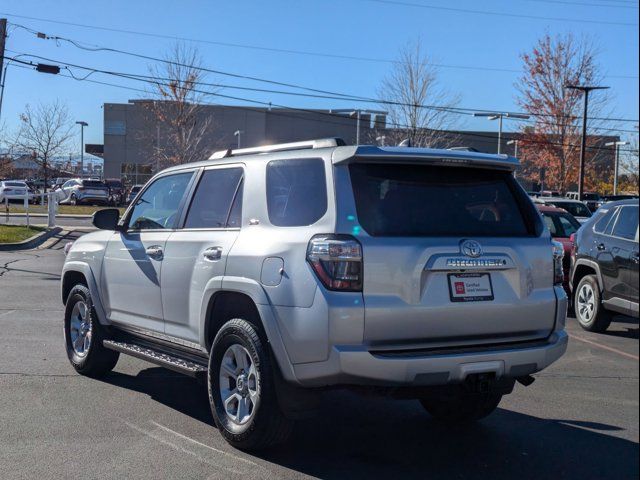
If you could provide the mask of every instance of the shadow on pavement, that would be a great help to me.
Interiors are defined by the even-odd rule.
[[[499,479],[548,478],[576,479],[605,478],[638,478],[638,444],[603,433],[618,431],[619,427],[594,422],[559,419],[544,419],[503,409],[499,409],[483,422],[465,427],[446,427],[431,420],[416,401],[404,401],[360,395],[346,391],[334,391],[326,394],[320,413],[316,418],[297,422],[293,436],[287,444],[261,452],[257,456],[265,460],[305,474],[327,479],[350,478],[418,478],[422,479],[483,478]],[[106,382],[149,395],[153,399],[197,420],[213,425],[205,389],[194,380],[159,368],[150,368],[142,371],[135,377],[115,372],[105,378]]]

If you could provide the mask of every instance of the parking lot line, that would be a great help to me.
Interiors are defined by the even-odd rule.
[[[608,351],[612,352],[639,362],[640,358],[638,356],[624,352],[620,350],[601,344],[597,342],[586,339],[569,333],[570,338],[589,344]]]

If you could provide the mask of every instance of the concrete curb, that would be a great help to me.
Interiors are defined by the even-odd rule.
[[[85,214],[56,214],[56,218],[82,218],[91,219],[93,215]],[[44,218],[48,217],[48,214],[40,213],[29,213],[29,217],[44,217]],[[8,217],[25,217],[27,213],[10,213]],[[7,215],[1,212],[0,212],[0,217]]]
[[[32,249],[37,247],[53,236],[59,233],[63,230],[61,227],[56,227],[37,234],[28,239],[21,242],[11,243],[6,243],[0,244],[0,251],[12,251],[25,250]]]

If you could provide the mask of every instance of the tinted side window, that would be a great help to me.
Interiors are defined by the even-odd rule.
[[[594,226],[594,230],[598,233],[603,233],[611,220],[613,216],[617,209],[611,209],[603,214],[603,216],[598,220]]]
[[[129,228],[136,230],[157,229],[171,229],[173,227],[180,204],[193,173],[192,172],[178,174],[162,177],[153,182],[137,199],[129,220]]]
[[[244,182],[242,179],[238,188],[237,193],[232,206],[229,214],[229,218],[227,223],[227,227],[232,228],[241,228],[242,215],[243,189]]]
[[[564,237],[570,237],[574,233],[580,228],[580,224],[576,221],[569,217],[562,215],[558,216],[558,218],[564,233]]]
[[[204,171],[199,182],[186,218],[184,228],[225,228],[234,198],[243,174],[242,168],[229,168],[209,170]]]
[[[556,237],[559,236],[557,231],[556,224],[553,217],[549,215],[543,215],[543,218],[549,230],[552,237]]]
[[[626,206],[621,208],[612,235],[631,240],[635,239],[636,230],[638,229],[638,215],[639,211],[638,207],[632,206]]]
[[[270,161],[267,167],[266,177],[267,189],[267,203],[270,222],[276,226],[304,226],[313,224],[323,216],[327,209],[327,198],[324,160],[317,158],[313,159],[287,160]]]

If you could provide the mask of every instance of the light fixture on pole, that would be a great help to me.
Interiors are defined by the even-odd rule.
[[[577,90],[583,92],[584,96],[582,133],[580,157],[580,165],[578,185],[578,197],[581,201],[583,196],[585,166],[586,148],[587,124],[588,100],[589,92],[593,90],[600,90],[607,89],[610,87],[597,86],[575,85],[566,85],[565,88],[572,90]]]
[[[613,194],[617,196],[618,186],[619,164],[619,146],[629,145],[629,142],[623,141],[615,141],[613,142],[609,142],[605,143],[605,146],[611,146],[615,147],[615,154],[614,175],[614,179]]]
[[[360,124],[361,114],[376,114],[385,115],[389,112],[380,110],[360,109],[338,109],[336,110],[330,110],[330,113],[344,113],[350,116],[356,115],[356,145],[360,145],[360,131],[361,127]]]
[[[246,132],[242,131],[244,130],[236,130],[233,135],[237,137],[237,148],[240,149],[241,147],[241,135]]]
[[[514,157],[518,158],[518,154],[519,140],[517,139],[513,139],[508,141],[507,140],[507,145],[514,145]]]
[[[83,136],[84,127],[88,127],[88,123],[84,121],[76,121],[75,123],[80,126],[81,131],[81,135],[80,168],[80,175],[83,179],[84,175],[84,134]]]
[[[528,115],[505,112],[477,112],[473,113],[474,117],[486,117],[490,120],[499,120],[498,142],[498,146],[497,153],[500,154],[502,149],[502,138],[503,122],[503,118],[524,119],[528,119],[531,117]]]
[[[378,142],[379,146],[385,146],[386,137],[387,136],[384,135],[376,137],[376,142]]]

